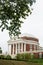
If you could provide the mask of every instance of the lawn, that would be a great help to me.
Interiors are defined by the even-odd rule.
[[[43,65],[43,62],[38,63],[30,62],[21,61],[9,60],[0,60],[0,65]]]

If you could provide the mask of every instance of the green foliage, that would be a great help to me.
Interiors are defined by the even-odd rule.
[[[43,58],[43,53],[42,55],[42,60]]]
[[[12,59],[10,55],[7,55],[5,58],[5,59],[10,60]]]
[[[35,58],[34,57],[34,55],[32,55],[29,53],[24,53],[20,54],[17,54],[16,59],[19,60],[27,60]]]
[[[35,3],[35,0],[34,0],[0,0],[0,18],[1,22],[0,20],[1,24],[0,22],[0,27],[2,31],[5,29],[9,31],[9,35],[15,35],[13,36],[18,35],[21,33],[20,30],[21,24],[23,23],[22,18],[25,19],[26,17],[26,15],[27,17],[29,12],[31,15],[31,8],[30,8],[34,1]]]
[[[31,53],[31,59],[34,59],[35,58],[33,53],[32,55]]]
[[[4,59],[6,57],[4,55],[0,55],[0,59]]]
[[[5,56],[7,55],[0,55],[0,59],[12,60],[10,59],[12,59],[10,55]]]
[[[17,54],[16,59],[19,60],[22,58],[21,54]]]
[[[37,63],[42,63],[43,61],[43,59],[29,59],[28,62]]]
[[[2,50],[0,46],[0,54],[2,54]]]
[[[25,53],[25,59],[30,59],[31,58],[31,54],[29,53]]]
[[[2,52],[2,50],[0,50],[0,55]]]

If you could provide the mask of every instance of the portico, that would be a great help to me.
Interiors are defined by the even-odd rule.
[[[31,41],[31,44],[27,43],[24,42],[23,44],[23,42],[19,43],[20,42],[16,43],[8,44],[8,48],[9,52],[10,55],[14,55],[20,53],[26,53],[26,52],[38,50],[38,45],[36,44],[33,45]]]
[[[9,44],[8,47],[9,47],[8,50],[10,50],[10,53],[8,53],[12,55],[24,52],[26,52],[26,44],[22,43],[17,43],[15,44]]]

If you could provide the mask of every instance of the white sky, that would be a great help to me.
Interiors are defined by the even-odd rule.
[[[23,22],[21,29],[21,33],[27,33],[31,34],[35,36],[39,39],[40,45],[41,46],[43,47],[43,0],[36,0],[36,2],[33,6],[34,8],[32,9],[34,9],[31,15],[29,17],[28,16],[26,20],[24,20],[24,24]],[[9,40],[9,36],[7,31],[6,30],[3,32],[2,33],[0,29],[0,47],[2,47],[2,49],[5,53],[8,49],[7,42]]]

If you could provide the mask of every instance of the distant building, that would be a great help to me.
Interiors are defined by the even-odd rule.
[[[42,47],[39,46],[39,39],[38,39],[32,35],[30,34],[24,34],[20,36],[18,37],[20,38],[14,37],[16,38],[11,38],[8,42],[8,49],[9,55],[13,56],[12,57],[16,56],[16,54],[21,53],[19,54],[24,53],[30,53],[35,54],[36,57],[38,57],[38,55],[42,55],[39,57],[42,57],[43,51]]]

